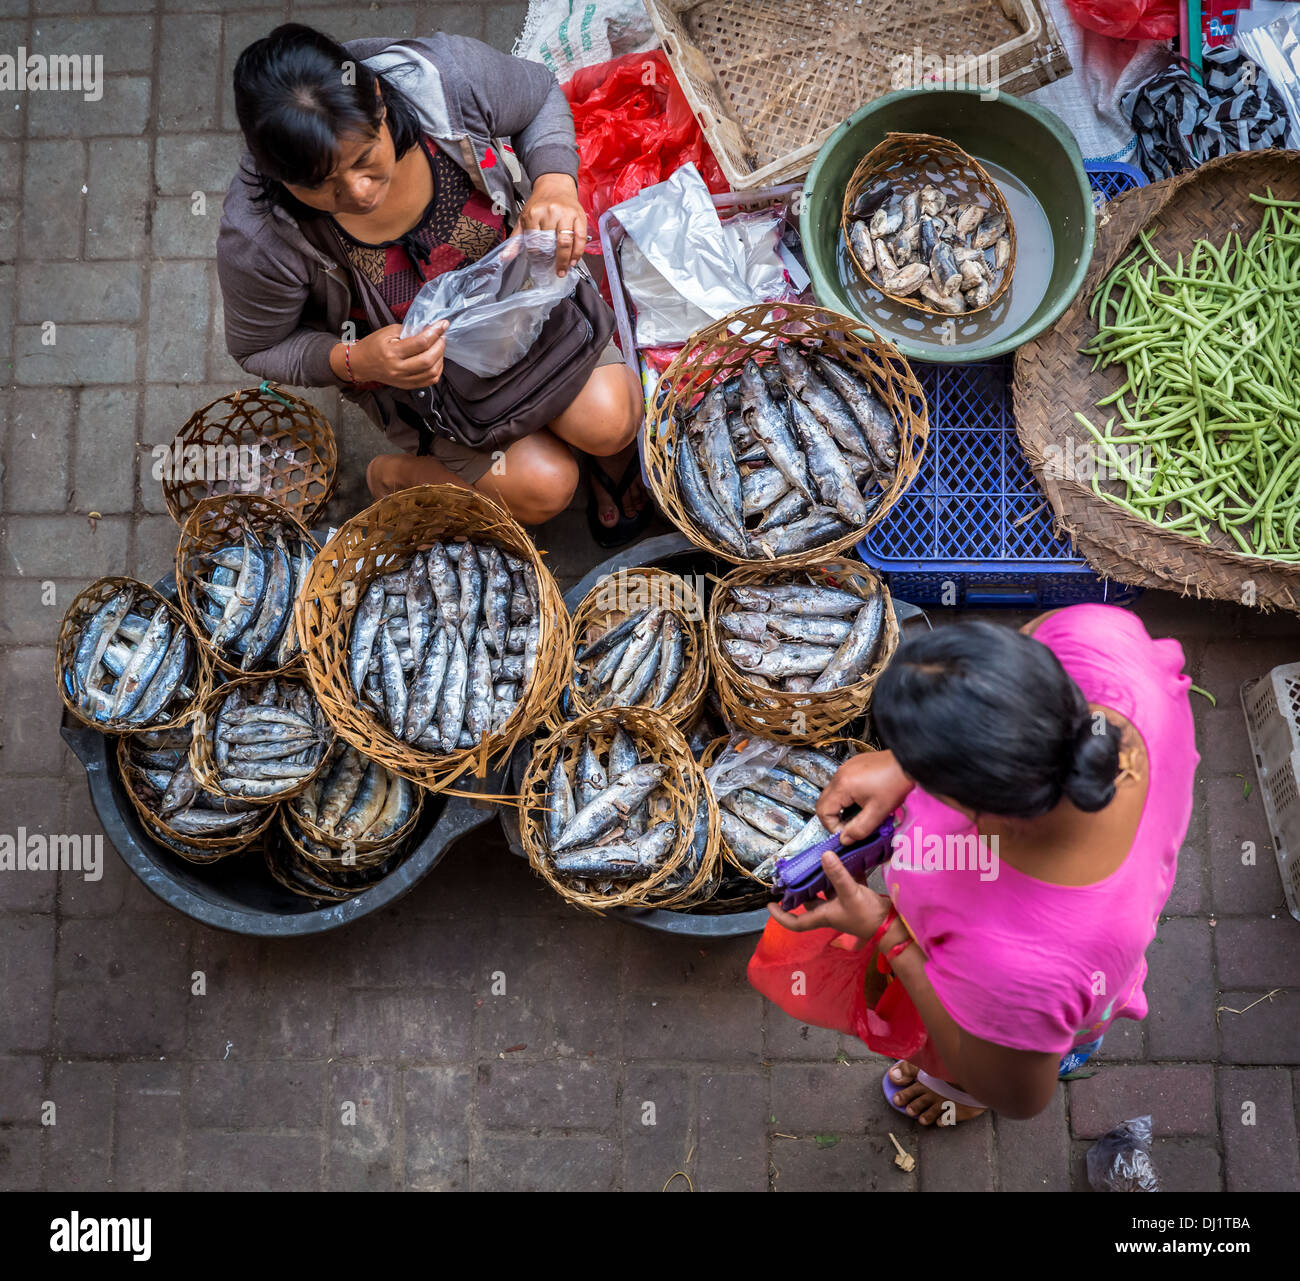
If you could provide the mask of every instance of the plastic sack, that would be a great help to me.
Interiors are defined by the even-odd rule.
[[[945,1070],[931,1049],[923,1021],[902,983],[891,977],[875,1006],[867,1008],[864,985],[873,956],[861,939],[829,929],[795,933],[770,919],[747,968],[748,978],[753,987],[797,1021],[857,1036],[875,1053],[919,1063],[925,1070],[943,1076]],[[801,907],[793,915],[801,915],[805,909]]]
[[[572,269],[562,277],[556,274],[556,235],[554,231],[527,231],[511,236],[476,262],[428,281],[418,292],[404,319],[402,337],[414,335],[439,320],[451,318],[446,335],[446,358],[484,378],[498,375],[520,361],[534,345],[553,307],[576,290],[579,276]]]
[[[654,49],[658,43],[652,22],[642,0],[530,0],[524,27],[512,51],[514,56],[540,62],[547,66],[562,85],[581,67],[588,67],[634,51]]]
[[[1178,34],[1180,24],[1178,0],[1067,0],[1068,9],[1076,21],[1085,28],[1105,36],[1133,40],[1152,39],[1163,40]]]
[[[579,196],[594,234],[600,214],[650,186],[662,182],[683,164],[694,162],[710,191],[720,194],[729,188],[661,49],[648,52],[629,54],[598,66],[581,69],[562,87],[572,109],[579,157]]]
[[[1100,1138],[1086,1153],[1086,1166],[1089,1183],[1094,1191],[1137,1192],[1159,1192],[1158,1178],[1151,1160],[1152,1117],[1148,1115],[1129,1120],[1116,1127]]]

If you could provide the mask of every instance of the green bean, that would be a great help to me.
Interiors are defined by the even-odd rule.
[[[1246,555],[1300,562],[1300,505],[1293,500],[1300,481],[1300,299],[1300,253],[1300,202],[1275,199],[1271,192],[1250,197],[1263,208],[1259,225],[1246,241],[1235,232],[1218,244],[1202,239],[1171,263],[1156,250],[1153,230],[1143,229],[1131,249],[1102,282],[1088,305],[1097,330],[1079,350],[1092,358],[1094,370],[1118,367],[1125,375],[1117,388],[1096,403],[1113,415],[1101,430],[1077,413],[1118,484],[1103,489],[1094,474],[1093,492],[1129,513],[1204,542],[1224,534]]]

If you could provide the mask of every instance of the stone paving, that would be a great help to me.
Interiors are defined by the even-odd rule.
[[[886,1109],[878,1086],[883,1060],[768,1008],[743,978],[750,941],[688,942],[565,909],[507,848],[494,823],[461,842],[427,880],[388,911],[328,937],[292,943],[251,941],[202,928],[156,901],[109,851],[102,881],[30,872],[0,872],[0,1189],[655,1189],[683,1170],[700,1190],[1084,1190],[1083,1155],[1096,1136],[1136,1113],[1155,1116],[1155,1160],[1167,1190],[1300,1188],[1300,926],[1286,914],[1240,712],[1239,683],[1298,657],[1295,622],[1149,592],[1137,609],[1153,631],[1182,641],[1193,678],[1219,700],[1194,699],[1202,760],[1192,827],[1150,961],[1148,1021],[1116,1024],[1090,1077],[1060,1088],[1047,1112],[1027,1123],[986,1116],[954,1131],[922,1132]],[[93,575],[127,572],[151,581],[170,569],[176,535],[150,471],[150,445],[166,441],[194,408],[250,381],[225,353],[213,251],[221,196],[239,151],[228,79],[238,50],[288,16],[344,36],[452,29],[509,47],[525,6],[97,0],[0,0],[0,51],[103,53],[107,83],[98,103],[70,93],[0,93],[0,359],[4,388],[3,553],[0,559],[0,697],[4,831],[97,832],[82,768],[60,738],[51,649],[63,607]],[[380,438],[330,392],[307,393],[339,428],[344,484],[330,511],[339,520],[361,505],[360,473]],[[538,532],[567,587],[594,561],[575,510]],[[894,1167],[891,1130],[918,1162],[910,1175]],[[1254,842],[1258,862],[1242,864],[1243,842]]]

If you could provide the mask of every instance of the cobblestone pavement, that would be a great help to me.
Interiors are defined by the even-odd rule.
[[[1145,1111],[1155,1115],[1156,1161],[1167,1189],[1293,1189],[1300,1185],[1295,1111],[1300,1085],[1300,926],[1286,914],[1239,708],[1239,684],[1297,656],[1293,622],[1150,593],[1138,609],[1153,630],[1182,640],[1195,681],[1219,700],[1194,699],[1203,764],[1181,873],[1150,955],[1149,1020],[1115,1025],[1093,1076],[1061,1087],[1046,1113],[1027,1123],[986,1117],[949,1132],[921,1132],[886,1110],[879,1086],[882,1060],[767,1008],[743,977],[749,942],[686,942],[564,909],[489,826],[462,842],[423,884],[387,912],[328,937],[293,943],[247,941],[198,926],[154,900],[109,851],[102,881],[0,871],[0,1188],[117,1189],[660,1188],[680,1169],[701,1189],[1082,1189],[1085,1149],[1113,1124]],[[58,736],[61,710],[50,674],[61,609],[91,576],[124,571],[152,581],[170,568],[176,535],[150,471],[150,453],[198,406],[249,381],[224,351],[213,250],[221,196],[239,151],[228,80],[238,50],[290,15],[345,37],[451,28],[509,47],[525,6],[97,0],[0,0],[0,51],[103,53],[107,82],[100,102],[69,93],[0,93],[0,363],[5,383],[0,624],[4,831],[97,832],[82,768]],[[332,510],[338,519],[361,504],[360,472],[379,438],[330,393],[309,393],[339,427],[345,485]],[[574,511],[539,532],[567,586],[590,562]],[[894,1167],[890,1130],[918,1160],[910,1175]],[[194,972],[206,975],[206,995],[192,995]],[[1259,851],[1254,866],[1242,863],[1243,841]]]

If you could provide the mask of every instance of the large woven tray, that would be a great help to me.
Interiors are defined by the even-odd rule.
[[[1300,611],[1300,568],[1240,554],[1230,536],[1215,528],[1207,544],[1138,518],[1091,492],[1091,478],[1064,478],[1046,461],[1076,446],[1084,429],[1074,420],[1075,411],[1105,419],[1094,404],[1121,386],[1120,367],[1091,371],[1092,358],[1079,355],[1078,348],[1095,336],[1098,327],[1088,316],[1088,302],[1105,275],[1129,250],[1139,231],[1149,227],[1154,248],[1170,262],[1204,238],[1220,244],[1231,231],[1247,240],[1260,225],[1263,209],[1247,198],[1270,187],[1277,198],[1300,199],[1300,152],[1276,150],[1233,154],[1163,182],[1124,193],[1106,206],[1098,221],[1096,246],[1090,270],[1078,297],[1050,331],[1017,351],[1013,392],[1017,433],[1037,479],[1052,503],[1063,532],[1098,573],[1128,583],[1259,606]],[[1123,494],[1118,482],[1102,479],[1101,486]]]
[[[855,109],[892,89],[922,86],[895,82],[900,59],[913,66],[916,52],[976,81],[974,58],[984,56],[1001,92],[1023,94],[1070,73],[1072,67],[1044,0],[884,0],[868,5],[859,0],[644,0],[671,67],[731,187],[737,191],[772,185],[805,173],[828,134]]]

